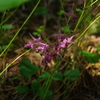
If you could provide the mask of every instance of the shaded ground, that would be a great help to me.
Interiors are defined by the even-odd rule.
[[[85,57],[81,57],[78,52],[82,50],[90,51],[91,52],[100,54],[100,52],[95,49],[96,46],[100,46],[100,34],[98,33],[95,35],[86,35],[85,38],[82,42],[78,43],[78,49],[77,54],[75,57],[74,61],[70,62],[74,55],[77,43],[74,44],[65,54],[60,66],[59,65],[58,72],[63,72],[65,69],[67,65],[68,69],[72,68],[77,67],[80,69],[81,73],[80,77],[74,82],[71,83],[65,96],[65,100],[100,100],[100,62],[98,62],[94,65],[95,64],[89,64],[86,58]],[[46,15],[32,15],[30,19],[27,23],[23,28],[19,34],[9,50],[0,59],[1,64],[0,65],[0,71],[1,71],[10,63],[17,57],[25,51],[24,47],[25,43],[30,40],[31,42],[31,36],[30,38],[29,33],[31,33],[37,29],[40,25],[42,25],[46,26],[46,27],[45,31],[41,33],[42,38],[48,37],[51,33],[52,34],[58,30],[60,25],[65,23],[63,23],[59,24],[59,19],[56,13],[59,11],[59,1],[57,4],[57,0],[53,3],[52,0],[48,4],[46,3],[41,3],[41,5],[45,5],[49,9],[49,13]],[[15,77],[20,76],[19,68],[19,64],[20,62],[23,58],[27,58],[29,60],[34,64],[49,72],[53,69],[53,64],[55,63],[54,61],[46,66],[41,65],[40,61],[41,63],[42,58],[39,54],[32,51],[28,53],[19,59],[6,71],[5,72],[2,77],[3,83],[1,83],[0,88],[0,100],[20,100],[17,98],[21,98],[21,100],[29,100],[29,98],[33,98],[33,95],[31,91],[29,91],[23,94],[19,94],[16,92],[16,88],[18,85],[23,83],[24,82],[20,79],[16,79],[11,81],[8,80]],[[28,4],[21,6],[18,10],[7,22],[7,24],[11,24],[15,26],[15,28],[14,29],[3,31],[7,33],[1,38],[0,44],[5,44],[9,43],[9,41],[14,35],[19,28],[30,12],[30,9],[28,9],[29,5],[34,7],[34,3],[28,3]],[[65,84],[67,82],[66,80],[63,84],[56,81],[53,81],[50,88],[54,91],[54,93],[51,99],[52,100],[62,100],[64,93],[66,89]],[[26,81],[28,80],[24,78],[26,84],[30,86],[31,81],[35,80],[36,79],[35,75],[29,82]],[[71,29],[75,28],[75,24],[70,24]],[[52,43],[50,39],[49,40],[45,42]],[[10,10],[8,13],[7,11],[7,15],[11,14]],[[72,1],[68,1],[68,4],[72,3]],[[55,86],[59,86],[57,88],[55,91]],[[71,8],[66,8],[66,12],[69,9]],[[64,6],[68,7],[67,3],[65,3],[66,5]],[[39,76],[40,72],[36,74]],[[38,98],[34,99],[38,100]],[[76,21],[74,18],[73,21],[75,20]],[[75,32],[78,33],[78,32],[80,31]],[[7,40],[6,42],[4,41]]]

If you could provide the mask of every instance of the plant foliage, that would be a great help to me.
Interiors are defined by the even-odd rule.
[[[87,51],[82,51],[81,54],[82,56],[86,56],[89,62],[91,63],[95,63],[100,59],[100,55],[99,54],[95,54]]]
[[[66,71],[64,74],[64,75],[68,80],[73,81],[74,81],[79,77],[80,73],[79,69],[73,69]]]
[[[26,2],[30,0],[0,0],[0,11],[4,11],[9,9],[17,7]]]
[[[34,75],[38,70],[42,69],[38,67],[31,63],[29,63],[31,62],[26,59],[23,59],[20,64],[20,69],[19,70],[23,76],[28,77],[26,78],[31,78],[33,74]]]

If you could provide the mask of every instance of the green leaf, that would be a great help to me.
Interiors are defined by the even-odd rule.
[[[31,78],[33,74],[36,74],[34,73],[33,72],[33,71],[24,66],[22,66],[19,70],[23,76],[28,77],[26,78]]]
[[[24,93],[28,91],[28,87],[23,85],[19,85],[16,90],[18,93]]]
[[[53,94],[51,90],[48,90],[46,97],[46,99],[49,99],[50,100],[50,99],[52,95]]]
[[[2,79],[1,81],[0,79],[0,83],[3,83]]]
[[[68,80],[73,81],[74,81],[79,77],[80,73],[79,69],[71,69],[73,70],[66,71],[64,74],[64,75]]]
[[[31,87],[32,91],[38,90],[41,86],[41,83],[38,81],[36,80],[31,83]]]
[[[96,49],[99,50],[100,50],[100,46],[97,46]]]
[[[10,79],[8,80],[11,81],[21,78],[22,77],[18,76]]]
[[[2,52],[5,48],[7,45],[0,45],[0,52]]]
[[[3,76],[1,75],[0,75],[1,78]]]
[[[39,28],[38,27],[37,32],[41,32],[39,33],[43,32],[43,30]]]
[[[62,10],[61,10],[56,14],[60,15],[64,15],[66,13]]]
[[[38,37],[42,36],[37,32],[33,32],[32,34]]]
[[[42,36],[37,32],[33,32],[32,34],[38,37]]]
[[[14,26],[6,24],[2,26],[2,29],[6,29],[4,30],[9,29],[15,28],[14,27]]]
[[[37,91],[38,96],[42,97],[44,93],[45,90],[44,87],[40,87]]]
[[[98,62],[99,58],[100,60],[100,55],[99,54],[95,54],[87,51],[82,51],[81,54],[82,56],[86,56],[88,60],[90,63],[94,63]]]
[[[23,59],[20,64],[20,69],[19,70],[23,76],[28,77],[26,78],[31,78],[33,74],[34,75],[38,70],[42,69],[36,66],[26,59]]]
[[[43,97],[45,90],[45,88],[44,87],[40,87],[37,92],[38,96]],[[46,99],[50,99],[50,98],[52,95],[52,91],[48,90],[46,95]]]
[[[0,11],[4,11],[9,9],[17,7],[26,2],[30,0],[0,0]]]
[[[51,75],[47,72],[45,71],[44,70],[38,78],[41,79],[47,80],[50,76]]]
[[[85,19],[86,22],[90,23],[92,18],[90,17],[92,16],[87,16]]]
[[[40,6],[35,10],[34,14],[39,15],[47,14],[48,11],[46,7],[42,7],[42,5],[40,8]]]
[[[57,74],[56,72],[53,78],[53,80],[62,80],[63,76],[62,73],[58,72]]]
[[[70,29],[69,26],[64,26],[60,29],[63,31],[67,33],[70,33]]]
[[[45,30],[45,26],[43,25],[42,24],[39,28],[43,30],[44,28]]]
[[[76,11],[82,13],[83,10],[76,8]]]

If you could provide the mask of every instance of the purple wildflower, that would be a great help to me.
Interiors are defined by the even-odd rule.
[[[67,17],[70,17],[72,15],[72,11],[71,11],[67,13],[65,13]]]
[[[24,46],[26,48],[33,48],[34,45],[36,45],[29,41],[27,42],[29,43]]]
[[[42,65],[43,63],[44,65],[48,62],[51,62],[51,56],[49,55],[45,55],[45,56],[42,61]]]
[[[57,55],[61,56],[60,55],[57,51],[58,50],[47,51],[49,50],[44,50],[43,53],[45,56],[42,61],[42,64],[46,64],[47,62],[51,62],[51,60],[52,58],[57,56]]]
[[[70,12],[65,13],[67,17],[68,17],[72,16],[74,7],[74,4],[69,4],[68,6],[72,7],[71,8]]]
[[[61,30],[59,29],[57,33],[56,33],[51,36],[55,36],[53,37],[55,38],[59,41],[63,40],[67,35],[66,34],[62,34]]]
[[[71,36],[67,36],[62,40],[58,41],[56,50],[59,50],[56,52],[60,52],[61,49],[63,49],[63,50],[67,47],[69,43],[75,43],[73,42],[72,41],[72,40],[75,35]]]
[[[50,45],[48,45],[44,43],[38,43],[38,45],[36,49],[43,51],[42,52],[50,47],[48,46]]]
[[[72,40],[75,35],[72,36],[67,38],[67,42],[70,43],[75,43],[73,42],[72,41]]]
[[[29,33],[32,38],[34,42],[41,42],[42,40],[40,36],[38,39],[35,38]]]
[[[37,38],[34,38],[30,33],[31,38],[32,36],[33,42],[30,42],[29,40],[28,44],[25,45],[25,47],[31,48],[35,48],[35,49],[40,51],[44,56],[43,61],[42,59],[42,64],[46,64],[47,62],[51,62],[51,59],[57,56],[58,54],[61,58],[61,54],[59,53],[61,53],[61,49],[63,49],[63,50],[67,47],[69,43],[73,43],[72,40],[75,35],[71,36],[65,35],[67,34],[62,34],[61,30],[57,30],[59,31],[51,36],[55,36],[53,37],[56,38],[56,42],[54,46],[55,47],[51,49],[52,46],[49,45],[45,43],[42,43],[42,41],[41,37]]]
[[[68,45],[68,40],[67,42],[66,38],[61,42],[60,42],[57,48],[58,50],[63,49],[65,49]]]

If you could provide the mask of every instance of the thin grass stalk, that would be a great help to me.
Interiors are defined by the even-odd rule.
[[[19,33],[23,27],[32,15],[36,9],[39,4],[41,0],[39,0],[31,12],[22,25],[18,30],[12,39],[3,51],[0,55],[0,58],[4,53],[10,46]]]

